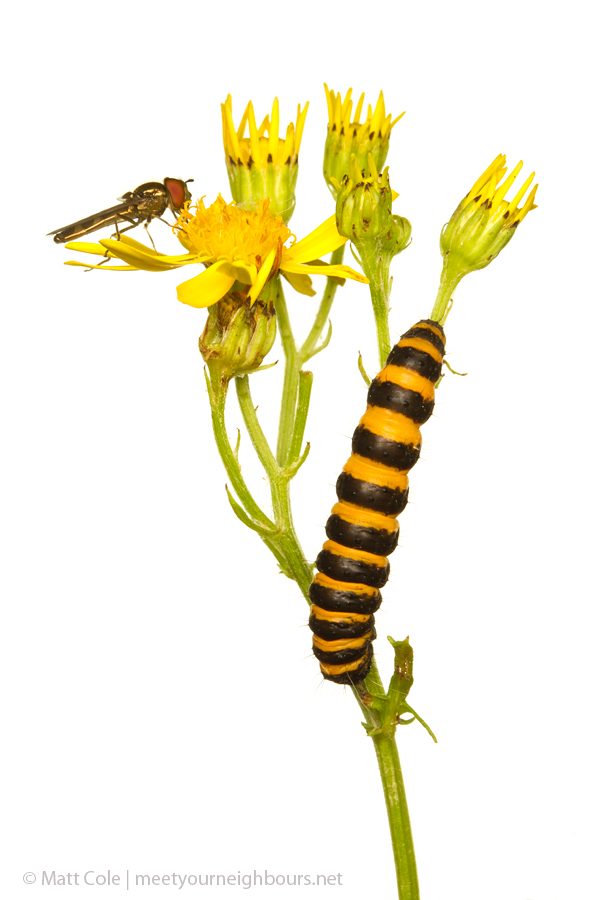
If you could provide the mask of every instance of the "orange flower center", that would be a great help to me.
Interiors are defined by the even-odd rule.
[[[279,257],[283,243],[295,237],[279,215],[269,210],[270,199],[263,200],[256,209],[247,210],[237,207],[234,202],[227,204],[220,194],[216,201],[206,208],[202,197],[195,206],[182,212],[176,226],[181,241],[188,250],[195,252],[206,261],[215,262],[221,260],[240,262],[260,268],[262,262],[273,249]]]

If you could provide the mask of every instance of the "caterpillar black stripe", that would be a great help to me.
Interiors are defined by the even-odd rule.
[[[308,593],[312,602],[309,625],[313,633],[313,650],[325,679],[338,683],[359,683],[369,674],[373,653],[372,642],[376,637],[374,615],[382,601],[380,590],[388,580],[390,566],[387,558],[397,546],[399,534],[398,517],[408,502],[408,472],[418,460],[421,447],[420,426],[430,418],[434,407],[434,388],[440,377],[445,344],[443,326],[432,320],[421,320],[404,334],[389,354],[385,367],[369,386],[367,409],[353,435],[351,455],[337,481],[336,491],[339,502],[334,506],[326,525],[327,539],[315,562],[318,570]]]

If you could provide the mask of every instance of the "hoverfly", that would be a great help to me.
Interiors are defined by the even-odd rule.
[[[161,216],[168,208],[175,214],[179,212],[185,203],[191,199],[191,195],[187,187],[188,181],[172,178],[165,178],[163,183],[153,182],[144,183],[133,190],[125,193],[118,204],[49,233],[56,243],[63,243],[81,237],[110,224],[114,224],[117,239],[124,232],[136,227],[143,222],[146,229],[152,219],[157,218],[169,225]],[[127,228],[119,230],[118,222],[130,223]]]

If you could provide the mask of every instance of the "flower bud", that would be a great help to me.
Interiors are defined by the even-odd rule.
[[[336,94],[325,85],[329,117],[323,167],[323,172],[327,185],[336,199],[344,178],[350,174],[351,155],[355,155],[359,170],[369,171],[369,153],[374,157],[376,171],[381,171],[387,157],[391,130],[404,113],[392,121],[391,113],[386,116],[384,97],[381,91],[374,111],[369,104],[365,121],[361,124],[360,119],[364,98],[364,93],[360,96],[353,118],[352,113],[352,89],[349,89],[343,101],[340,94]]]
[[[506,178],[506,157],[500,154],[474,184],[470,191],[456,209],[448,224],[443,228],[440,239],[440,250],[449,267],[463,274],[488,266],[512,238],[518,225],[531,209],[536,208],[534,202],[537,185],[531,190],[523,207],[519,210],[518,205],[532,183],[535,173],[531,174],[510,202],[503,199],[523,167],[522,160]]]
[[[506,157],[500,154],[477,180],[442,230],[440,241],[440,250],[444,260],[438,294],[430,317],[443,324],[451,308],[453,291],[466,274],[489,265],[512,238],[519,224],[531,210],[536,208],[534,201],[538,185],[531,190],[522,208],[517,207],[532,183],[535,173],[531,174],[510,202],[504,198],[523,167],[522,160],[506,178]]]
[[[271,300],[266,303],[258,300],[252,304],[244,293],[233,290],[209,308],[209,315],[203,332],[199,340],[200,351],[209,368],[212,376],[217,375],[223,384],[235,376],[247,374],[257,370],[272,347],[276,336],[276,321],[274,308]]]
[[[302,110],[298,105],[296,125],[289,123],[284,140],[279,138],[279,105],[277,97],[273,103],[271,117],[266,116],[258,129],[252,103],[248,103],[240,124],[236,130],[233,120],[231,94],[222,106],[224,148],[231,192],[235,203],[242,208],[255,208],[262,200],[270,198],[272,211],[277,212],[287,224],[295,208],[295,187],[298,175],[298,157],[304,124],[308,109],[308,102]],[[250,137],[243,137],[247,125]]]
[[[371,153],[368,157],[370,174],[367,178],[361,170],[357,158],[352,154],[350,162],[350,173],[343,178],[341,186],[334,177],[331,181],[338,191],[336,207],[336,220],[340,234],[350,239],[358,249],[371,242],[378,252],[385,252],[392,257],[405,248],[410,241],[411,225],[407,219],[393,215],[391,211],[392,201],[398,195],[390,188],[388,167],[380,176],[377,171],[375,160]]]
[[[398,254],[408,247],[411,241],[412,231],[412,226],[410,222],[407,218],[394,215],[392,216],[393,224],[392,233],[396,241],[396,245],[394,255]]]

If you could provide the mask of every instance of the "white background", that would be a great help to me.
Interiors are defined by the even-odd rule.
[[[460,285],[447,328],[450,363],[469,377],[445,377],[411,484],[411,496],[378,622],[381,668],[391,672],[385,635],[412,636],[416,681],[410,700],[438,734],[437,747],[417,724],[399,734],[424,900],[591,900],[600,896],[597,859],[598,757],[597,425],[597,144],[591,6],[519,3],[240,4],[78,2],[12,6],[4,49],[4,118],[11,122],[4,163],[2,353],[4,611],[2,617],[4,897],[118,896],[119,888],[41,888],[41,871],[141,873],[342,874],[342,887],[252,888],[246,896],[394,897],[393,866],[374,755],[350,692],[321,682],[311,651],[306,608],[294,584],[280,576],[262,543],[238,522],[225,502],[223,470],[214,449],[197,340],[206,314],[177,303],[174,290],[182,274],[87,274],[61,265],[71,255],[44,234],[110,203],[143,180],[194,176],[194,196],[229,196],[221,144],[220,104],[231,91],[236,121],[251,98],[261,119],[278,93],[284,123],[295,117],[296,103],[310,100],[293,228],[300,238],[333,212],[320,172],[326,113],[322,81],[343,92],[351,85],[374,102],[381,87],[391,113],[408,112],[395,129],[388,160],[399,211],[413,221],[414,244],[395,262],[392,325],[396,336],[430,311],[439,275],[438,232],[470,185],[499,151],[537,171],[539,205],[498,260]],[[359,348],[372,375],[378,368],[367,288],[348,283],[335,300],[331,350],[314,360],[314,401],[306,432],[313,449],[293,488],[297,523],[308,558],[316,556],[352,431],[364,409],[365,389],[355,364]],[[275,430],[279,370],[251,379],[260,416],[271,436]],[[155,897],[243,895],[242,887],[187,889],[146,888]],[[289,291],[294,320],[302,334],[317,302]],[[267,499],[246,438],[242,445],[245,473]],[[159,247],[177,246],[159,222],[152,230]],[[35,887],[22,883],[27,870],[39,876]],[[231,433],[240,420],[232,402]]]

